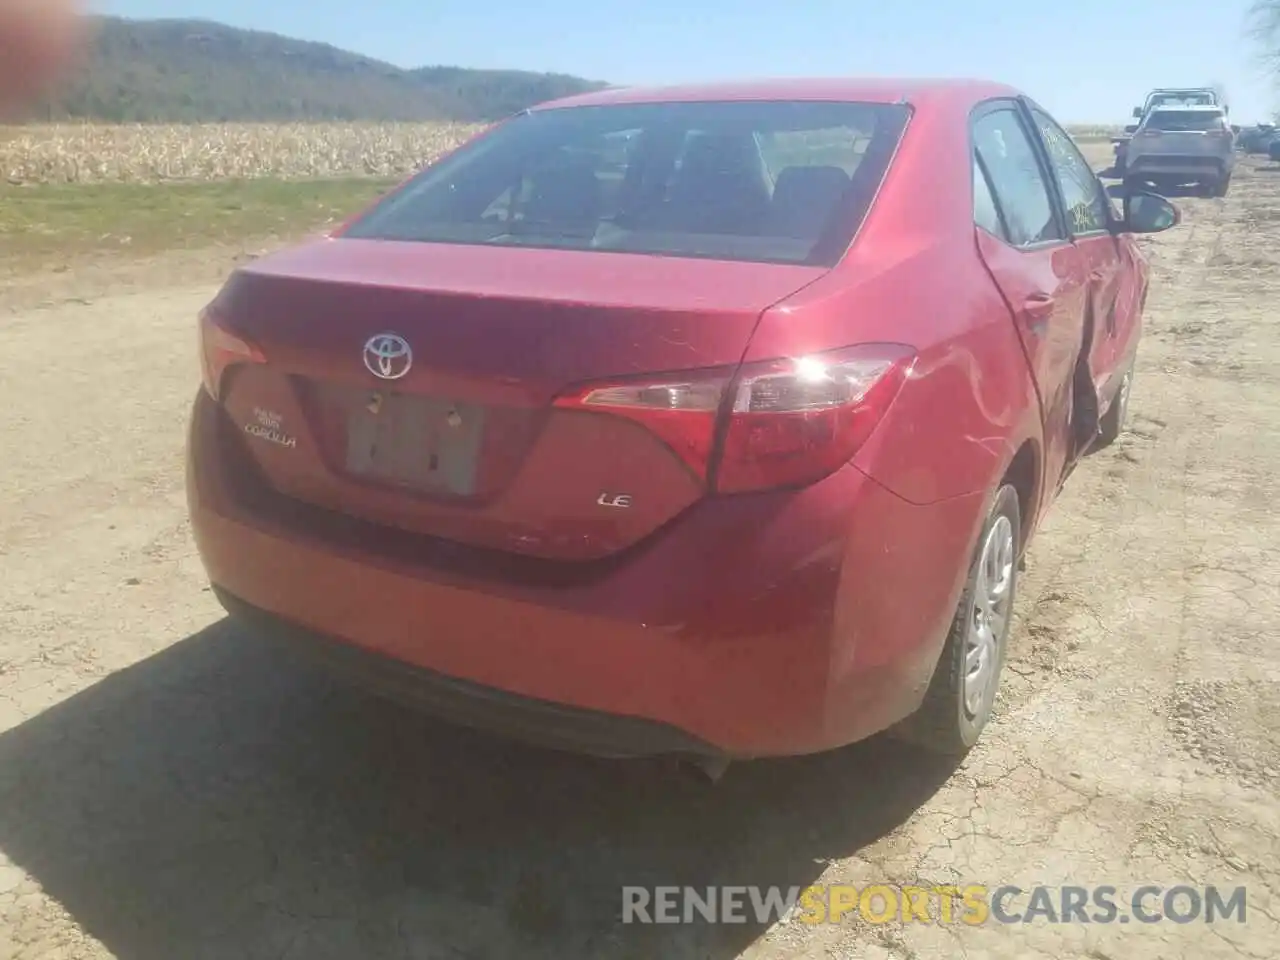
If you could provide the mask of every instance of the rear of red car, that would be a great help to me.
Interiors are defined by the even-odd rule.
[[[741,364],[761,317],[825,274],[840,258],[873,201],[909,116],[902,105],[817,102],[629,104],[536,111],[511,121],[431,168],[334,237],[282,253],[239,270],[201,317],[205,385],[194,403],[188,490],[198,547],[218,595],[231,611],[383,688],[464,723],[600,754],[684,753],[745,756],[806,752],[853,740],[898,719],[929,678],[931,650],[916,637],[864,658],[856,675],[840,670],[834,619],[862,541],[879,576],[907,578],[939,519],[935,510],[911,507],[848,465],[910,375],[912,350],[848,336],[811,355]],[[865,630],[901,635],[888,606],[870,605]],[[890,535],[908,549],[880,557]]]

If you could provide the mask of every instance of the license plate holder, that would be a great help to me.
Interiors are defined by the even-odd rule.
[[[477,467],[484,427],[484,408],[440,398],[374,391],[352,398],[347,419],[345,468],[351,475],[367,480],[408,488],[416,491],[466,496],[475,492]]]

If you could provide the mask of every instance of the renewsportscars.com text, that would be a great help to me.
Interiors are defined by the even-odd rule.
[[[1246,888],[1141,885],[1124,892],[1114,886],[960,886],[832,885],[801,888],[730,886],[697,888],[672,886],[623,887],[623,922],[648,924],[711,923],[751,923],[766,925],[781,921],[812,924],[836,923],[857,918],[869,923],[1062,924],[1242,923],[1246,922]]]

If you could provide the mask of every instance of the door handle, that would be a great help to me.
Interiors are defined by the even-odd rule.
[[[1023,313],[1029,320],[1041,324],[1049,318],[1055,307],[1056,301],[1053,296],[1046,294],[1032,294],[1025,299],[1023,305]]]
[[[1053,312],[1056,302],[1053,296],[1041,293],[1029,295],[1023,302],[1021,313],[1024,324],[1033,333],[1038,336],[1044,336],[1049,319]]]

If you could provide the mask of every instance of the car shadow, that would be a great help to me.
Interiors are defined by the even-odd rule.
[[[762,933],[760,924],[623,925],[621,886],[712,885],[804,886],[818,879],[828,859],[848,856],[894,830],[940,788],[955,768],[879,738],[824,756],[740,765],[714,786],[656,763],[595,761],[526,748],[446,726],[335,682],[223,620],[0,735],[0,847],[114,955],[131,960],[257,957],[350,960],[357,957],[731,958]]]

